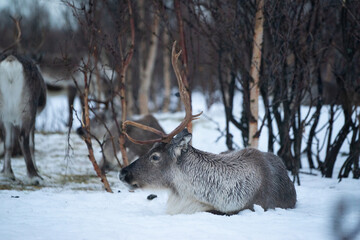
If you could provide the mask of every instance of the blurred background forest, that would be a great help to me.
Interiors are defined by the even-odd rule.
[[[32,57],[41,70],[50,90],[64,87],[72,100],[77,93],[81,100],[84,93],[84,77],[88,78],[90,89],[89,101],[94,111],[110,112],[117,116],[120,112],[120,99],[126,97],[128,117],[157,112],[173,112],[181,109],[176,81],[170,61],[172,43],[177,40],[182,50],[182,63],[190,91],[199,91],[206,97],[207,107],[218,101],[224,105],[226,122],[224,132],[228,149],[233,150],[237,145],[248,146],[249,123],[252,119],[249,96],[252,79],[249,73],[251,64],[253,44],[255,15],[257,7],[257,0],[244,1],[226,0],[221,1],[185,0],[164,1],[160,0],[147,1],[101,0],[75,1],[13,0],[2,6],[0,14],[0,50],[14,42],[17,31],[11,16],[20,19],[21,41],[17,47],[17,51]],[[346,154],[346,158],[339,173],[338,178],[351,176],[358,179],[360,175],[359,163],[360,151],[360,0],[264,0],[264,28],[259,86],[261,95],[259,100],[265,109],[265,114],[259,118],[259,135],[264,128],[268,133],[268,151],[275,151],[274,145],[280,145],[276,152],[282,158],[293,175],[297,177],[301,166],[301,157],[306,158],[311,169],[318,169],[325,177],[332,177],[335,162],[340,154]],[[230,126],[239,128],[243,143],[234,143]],[[342,126],[337,126],[338,131],[334,131],[334,122],[341,115],[344,119]],[[325,114],[329,120],[324,124],[319,124],[320,114]],[[341,153],[340,149],[345,142],[350,148]],[[319,137],[318,132],[326,128],[325,137]],[[242,105],[241,112],[234,112],[233,107]],[[241,94],[241,101],[235,101],[235,96]],[[325,150],[325,157],[320,157],[320,151]]]

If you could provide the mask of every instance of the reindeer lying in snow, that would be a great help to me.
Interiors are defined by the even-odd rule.
[[[168,143],[156,143],[150,151],[120,172],[120,180],[126,183],[132,188],[161,188],[170,190],[167,208],[168,214],[191,213],[205,211],[221,214],[235,214],[244,209],[253,209],[254,204],[262,206],[265,210],[273,208],[294,208],[296,201],[296,194],[294,186],[288,176],[285,166],[280,158],[271,153],[266,153],[250,148],[239,151],[222,154],[213,154],[201,151],[192,147],[189,143],[192,136],[185,129]]]
[[[270,153],[265,153],[251,148],[223,154],[214,154],[201,151],[191,146],[190,141],[192,136],[185,128],[190,121],[197,117],[191,114],[190,98],[181,78],[177,65],[179,54],[175,54],[175,45],[174,43],[172,54],[173,67],[178,81],[181,98],[185,105],[186,115],[182,123],[173,131],[169,135],[133,122],[127,121],[123,123],[123,130],[129,124],[156,133],[162,137],[150,141],[141,141],[134,139],[125,131],[125,135],[132,141],[140,144],[156,142],[149,152],[128,166],[122,169],[119,175],[120,180],[133,188],[161,188],[169,190],[170,194],[167,205],[168,214],[189,213],[204,211],[220,214],[235,214],[244,209],[252,209],[254,204],[262,206],[265,210],[271,208],[293,208],[296,203],[296,192],[293,184],[289,178],[284,164],[280,158]]]
[[[38,184],[41,179],[36,168],[34,158],[34,131],[36,114],[40,112],[45,107],[46,101],[46,87],[43,79],[37,67],[29,58],[16,54],[2,54],[0,57],[0,127],[5,139],[4,143],[5,149],[5,153],[4,166],[0,174],[7,178],[15,179],[11,166],[11,157],[12,151],[15,141],[19,141],[25,159],[27,170],[27,174],[33,184]]]

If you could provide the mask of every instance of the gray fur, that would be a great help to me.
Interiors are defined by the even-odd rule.
[[[168,214],[187,213],[202,211],[224,214],[234,214],[244,209],[252,209],[254,204],[262,206],[265,210],[275,208],[294,208],[296,201],[296,194],[294,186],[289,177],[282,160],[276,155],[250,148],[223,154],[214,154],[197,150],[190,145],[191,134],[184,130],[168,144],[158,143],[146,154],[121,171],[119,176],[120,180],[126,183],[131,187],[150,188],[164,188],[170,190],[167,210]]]
[[[27,168],[27,174],[31,179],[31,183],[38,183],[41,179],[37,171],[34,159],[34,131],[36,114],[44,109],[46,102],[46,89],[44,81],[36,65],[28,58],[24,56],[16,54],[4,54],[0,56],[0,65],[1,63],[0,73],[1,85],[3,89],[0,92],[0,127],[5,139],[4,143],[5,149],[5,157],[4,166],[1,174],[12,179],[15,179],[11,166],[11,154],[15,141],[19,141],[25,160]],[[10,88],[15,97],[5,91]]]

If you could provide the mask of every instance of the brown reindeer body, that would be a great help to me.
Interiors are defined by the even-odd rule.
[[[34,131],[36,114],[44,109],[46,102],[46,87],[43,79],[37,67],[29,58],[16,54],[1,54],[0,59],[0,125],[5,139],[4,143],[5,149],[5,155],[4,166],[2,171],[2,175],[8,178],[15,179],[11,166],[11,157],[12,151],[15,141],[19,141],[25,160],[27,168],[27,173],[30,178],[32,183],[39,183],[41,178],[38,173],[35,165],[33,148],[34,144]]]

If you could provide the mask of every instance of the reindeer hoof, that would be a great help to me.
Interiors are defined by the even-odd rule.
[[[44,184],[44,181],[42,177],[38,176],[34,176],[32,177],[28,177],[25,181],[24,179],[24,184],[29,185],[39,186]]]
[[[15,178],[15,174],[14,176],[13,172],[6,172],[2,171],[1,173],[0,171],[0,180],[7,181],[14,181],[16,180]]]

